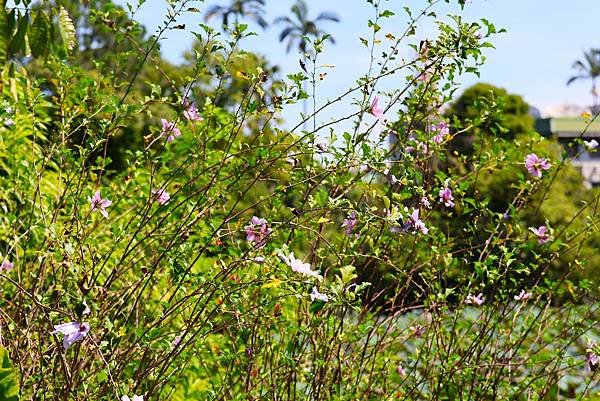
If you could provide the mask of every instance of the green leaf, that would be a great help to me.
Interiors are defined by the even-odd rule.
[[[17,32],[10,41],[9,48],[9,54],[15,54],[20,52],[27,56],[26,35],[29,25],[29,14],[28,12],[18,18],[17,25]]]
[[[19,401],[19,387],[17,375],[11,364],[8,353],[4,348],[0,347],[0,400],[5,401]]]
[[[36,16],[30,31],[29,35],[29,39],[31,51],[33,56],[37,58],[38,57],[45,56],[47,52],[49,40],[49,21],[47,16],[43,11],[39,11]]]
[[[340,271],[341,279],[344,284],[348,284],[349,283],[353,280],[358,277],[355,272],[355,267],[350,265],[348,265],[341,268],[340,267]]]
[[[76,37],[75,28],[71,18],[66,10],[61,6],[59,12],[59,16],[58,20],[59,24],[59,30],[62,41],[67,51],[67,52],[71,52],[75,47],[76,41]]]
[[[8,43],[8,16],[6,8],[6,0],[0,0],[0,65],[4,65],[7,59]]]

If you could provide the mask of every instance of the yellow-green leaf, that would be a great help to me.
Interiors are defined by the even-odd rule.
[[[59,24],[59,30],[62,41],[67,51],[67,52],[71,52],[75,47],[76,43],[76,37],[75,28],[72,20],[67,11],[61,6],[59,10],[59,16],[58,20]]]

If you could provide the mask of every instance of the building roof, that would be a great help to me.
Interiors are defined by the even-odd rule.
[[[590,122],[590,120],[580,117],[556,117],[552,118],[545,118],[536,120],[535,129],[543,136],[557,136],[560,138],[574,138],[578,137],[587,138],[600,138],[600,118]]]

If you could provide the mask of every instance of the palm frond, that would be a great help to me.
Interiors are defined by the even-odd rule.
[[[341,20],[340,19],[337,14],[329,12],[323,12],[319,14],[319,15],[316,19],[316,21],[327,21],[338,22]]]

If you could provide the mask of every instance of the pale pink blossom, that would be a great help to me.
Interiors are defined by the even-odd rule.
[[[370,113],[376,117],[380,120],[385,120],[384,115],[384,110],[378,104],[379,100],[377,96],[374,96],[370,109]]]
[[[170,199],[170,195],[166,190],[162,189],[152,189],[151,193],[158,204],[162,205],[166,204]]]
[[[600,357],[596,354],[594,350],[595,344],[588,344],[588,347],[586,351],[586,369],[589,371],[593,371],[595,372],[600,366]]]
[[[407,374],[405,370],[401,364],[399,364],[396,366],[396,370],[397,374],[403,377],[405,377]]]
[[[446,207],[451,208],[455,205],[454,204],[453,200],[454,200],[452,192],[450,188],[446,186],[439,191],[439,196],[440,202],[442,202]]]
[[[60,333],[64,335],[63,340],[63,347],[66,351],[70,346],[76,342],[81,341],[86,337],[90,330],[90,326],[89,323],[70,322],[71,323],[67,323],[53,326],[55,330],[50,334],[55,334]]]
[[[410,327],[413,336],[419,338],[417,337],[421,337],[426,331],[427,330],[425,326],[418,324],[414,326],[412,326]]]
[[[425,225],[423,221],[419,218],[419,209],[413,209],[413,211],[410,217],[410,223],[415,231],[419,231],[424,234],[428,234],[428,229]]]
[[[166,137],[167,137],[167,142],[172,142],[176,138],[181,136],[181,132],[176,126],[175,122],[170,122],[167,120],[163,118],[161,118],[162,128],[161,136]]]
[[[484,298],[482,293],[480,293],[476,296],[474,296],[470,294],[467,297],[465,301],[465,303],[470,304],[474,304],[480,306],[484,303]]]
[[[291,252],[288,257],[283,254],[279,252],[278,257],[290,267],[293,272],[299,273],[306,276],[313,277],[321,281],[323,278],[318,271],[311,270],[311,266],[309,263],[305,263],[298,259],[296,259],[293,252]]]
[[[311,301],[320,300],[318,301],[327,302],[329,301],[329,298],[327,294],[320,293],[315,286],[314,286],[310,295]]]
[[[525,158],[525,165],[529,173],[533,176],[537,178],[541,178],[543,170],[547,170],[551,168],[551,165],[546,158],[539,158],[536,154],[532,153],[533,154],[528,154]]]
[[[9,271],[13,269],[14,268],[14,264],[7,259],[4,259],[0,265],[0,271]]]
[[[112,203],[112,201],[102,198],[100,191],[96,191],[92,197],[88,197],[88,201],[90,202],[91,210],[94,211],[98,211],[106,218],[108,218],[108,213],[105,208],[109,207]]]
[[[186,108],[183,113],[184,116],[187,120],[192,121],[202,121],[203,119],[200,115],[196,107],[192,104],[191,104],[186,107]]]
[[[537,237],[538,241],[539,244],[543,244],[547,243],[550,239],[550,237],[548,233],[548,228],[545,226],[540,226],[539,228],[529,227],[529,230]]]
[[[256,216],[253,216],[250,221],[248,225],[244,227],[246,235],[246,240],[251,243],[255,243],[258,248],[265,246],[267,237],[272,231],[272,229],[268,227],[268,223],[266,219],[260,218]]]
[[[516,301],[526,301],[531,298],[532,294],[533,293],[527,292],[524,291],[526,290],[521,290],[521,292],[517,295],[513,296]]]

